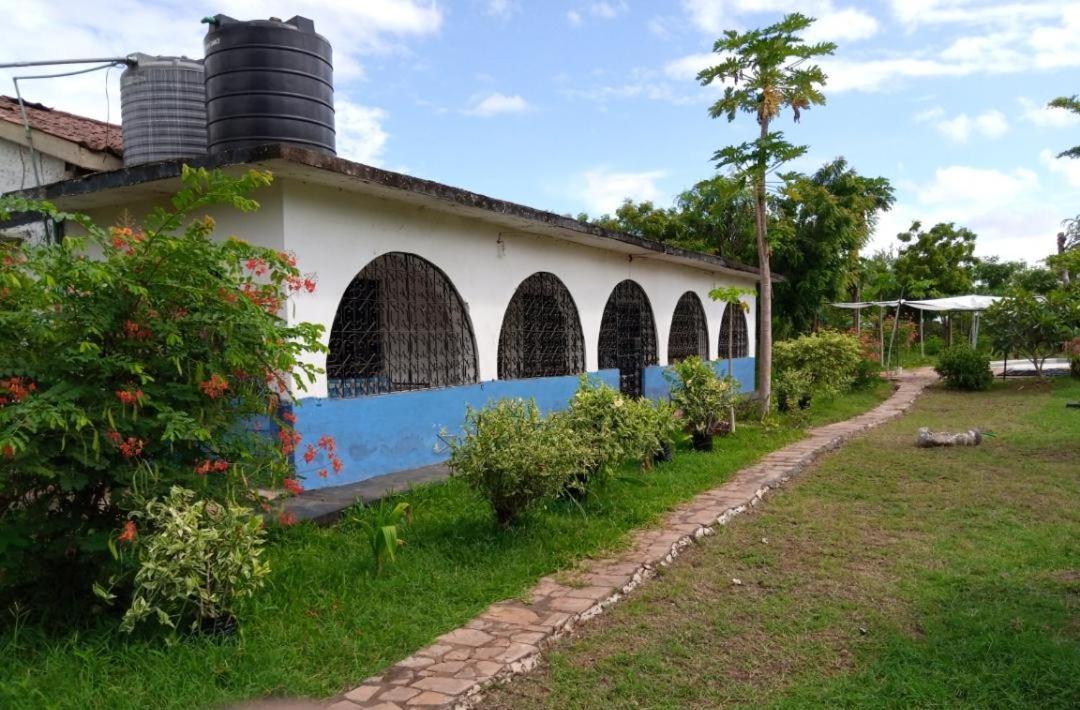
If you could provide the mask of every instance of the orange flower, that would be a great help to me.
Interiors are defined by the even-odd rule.
[[[124,523],[124,524],[122,533],[117,537],[118,542],[125,543],[133,542],[137,537],[137,529],[135,523],[129,520]]]
[[[222,396],[225,391],[229,389],[228,381],[219,375],[215,374],[208,380],[200,383],[199,386],[205,395],[212,399],[216,399]]]
[[[296,478],[285,478],[283,484],[283,485],[286,490],[294,495],[298,495],[304,491],[302,484]]]
[[[290,512],[283,512],[279,514],[278,519],[279,524],[283,526],[289,526],[297,524],[298,520],[294,513]]]

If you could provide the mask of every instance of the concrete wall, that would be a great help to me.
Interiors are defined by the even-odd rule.
[[[285,248],[296,253],[301,269],[317,274],[318,292],[297,297],[290,307],[290,320],[327,323],[324,343],[329,343],[329,329],[341,297],[350,281],[373,258],[390,251],[410,252],[428,260],[443,271],[461,294],[470,315],[477,345],[480,381],[496,380],[498,340],[504,312],[520,282],[537,271],[549,271],[561,279],[575,301],[584,331],[587,371],[598,370],[598,337],[604,307],[614,286],[624,279],[635,279],[648,296],[655,317],[660,363],[665,365],[671,320],[678,300],[688,289],[697,293],[705,307],[711,358],[716,356],[718,334],[724,306],[708,299],[708,291],[718,286],[753,287],[752,278],[733,277],[642,256],[630,260],[626,254],[588,247],[526,232],[509,232],[496,225],[390,201],[288,181],[284,188],[284,222]],[[324,398],[328,392],[325,377],[320,377],[305,395]],[[747,297],[749,337],[754,344],[754,297]],[[325,363],[324,355],[312,359],[321,368]]]
[[[0,194],[36,186],[33,165],[31,161],[29,148],[4,139],[0,139]],[[69,177],[67,165],[63,160],[39,152],[42,184],[54,182]],[[44,235],[44,225],[37,223],[32,223],[0,231],[0,235],[35,241],[42,239]]]

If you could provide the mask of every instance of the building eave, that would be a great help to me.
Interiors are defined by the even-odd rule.
[[[268,169],[278,177],[370,194],[377,197],[408,202],[439,211],[459,214],[495,223],[507,229],[540,234],[628,254],[628,259],[651,259],[673,262],[756,281],[760,276],[757,268],[698,252],[683,249],[626,233],[614,231],[568,217],[487,196],[435,182],[354,162],[319,152],[283,144],[272,144],[234,150],[201,158],[165,161],[101,172],[18,192],[23,196],[50,200],[62,209],[76,212],[118,205],[137,200],[171,195],[177,188],[183,165],[212,168],[258,167]]]

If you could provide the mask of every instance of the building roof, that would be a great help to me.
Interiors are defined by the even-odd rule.
[[[85,210],[119,205],[145,199],[159,199],[178,189],[182,166],[231,169],[242,165],[269,169],[274,175],[419,205],[435,210],[458,214],[495,223],[505,227],[625,253],[629,259],[641,258],[675,262],[713,272],[721,272],[756,280],[759,269],[711,255],[688,250],[634,235],[610,230],[565,216],[490,197],[439,183],[377,168],[308,149],[286,144],[270,144],[237,149],[197,158],[169,160],[96,173],[23,191],[20,195],[49,200],[66,210]]]
[[[108,153],[118,158],[122,157],[123,151],[122,131],[119,125],[113,124],[51,108],[38,103],[23,101],[31,128],[37,131],[54,136],[78,145],[92,151]],[[22,126],[23,120],[17,98],[0,95],[0,120]]]

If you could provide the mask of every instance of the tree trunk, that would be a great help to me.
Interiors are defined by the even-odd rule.
[[[760,324],[758,336],[759,394],[762,400],[764,412],[768,412],[771,396],[772,366],[772,292],[769,250],[767,240],[767,229],[765,209],[766,199],[766,174],[767,164],[763,157],[758,167],[755,189],[755,210],[756,232],[760,274],[760,299],[758,305],[760,316]],[[760,136],[763,144],[768,134],[769,121],[763,118],[760,122]]]

